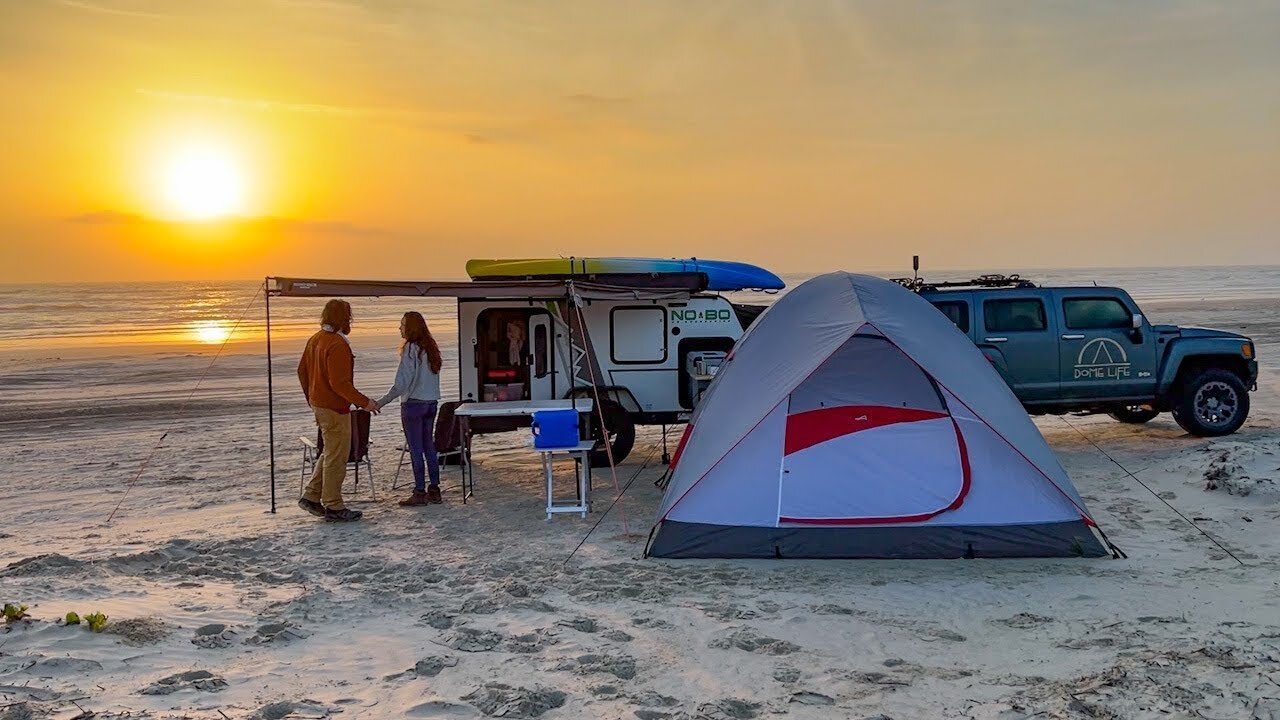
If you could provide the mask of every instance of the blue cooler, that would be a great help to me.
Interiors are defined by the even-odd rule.
[[[572,409],[534,411],[531,425],[535,449],[558,449],[577,446],[579,442],[579,416],[577,411]]]

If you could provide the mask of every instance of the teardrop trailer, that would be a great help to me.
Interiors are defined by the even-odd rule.
[[[613,462],[620,462],[633,448],[636,426],[684,423],[726,354],[763,307],[733,303],[719,291],[782,289],[783,283],[775,274],[747,264],[710,261],[665,261],[619,258],[599,270],[602,260],[566,259],[551,267],[523,266],[524,275],[487,275],[470,262],[471,281],[393,281],[266,277],[268,358],[270,354],[270,300],[282,297],[451,297],[457,299],[459,400],[441,405],[442,417],[450,404],[599,398],[604,427],[591,426],[598,443],[592,462],[608,462],[603,440],[608,437]],[[481,434],[510,431],[529,425],[528,417],[486,417],[471,424],[470,433]],[[268,373],[268,393],[273,417],[273,381]],[[271,432],[273,489],[274,485],[274,422]]]

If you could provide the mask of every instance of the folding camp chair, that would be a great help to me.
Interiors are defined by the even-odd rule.
[[[459,427],[453,411],[460,404],[454,401],[439,404],[433,435],[440,466],[442,470],[448,465],[455,464],[465,473],[464,463],[462,461],[462,451],[463,445],[459,437]],[[399,445],[400,455],[391,487],[392,492],[399,489],[398,479],[405,465],[410,464],[408,456],[409,448],[407,442],[403,442]]]
[[[370,455],[371,440],[369,439],[371,414],[364,410],[355,410],[350,413],[352,436],[351,448],[347,463],[347,470],[354,470],[353,494],[359,494],[360,465],[365,465],[368,475],[368,483],[372,500],[376,502],[376,486],[374,482],[373,467]],[[303,448],[303,457],[300,481],[300,493],[305,490],[305,485],[323,451],[323,437],[318,427],[315,442],[304,436],[299,438]]]

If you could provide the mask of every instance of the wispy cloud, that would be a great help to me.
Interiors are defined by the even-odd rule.
[[[523,112],[489,112],[441,110],[425,108],[357,105],[338,103],[304,103],[258,98],[186,93],[137,87],[134,91],[140,95],[165,101],[240,109],[257,112],[281,112],[385,122],[448,136],[471,145],[550,143],[581,140],[586,135],[616,135],[624,139],[653,136],[651,131],[635,124],[621,109],[633,101],[628,98],[581,93],[565,96],[549,110]]]
[[[575,104],[593,106],[613,106],[625,104],[630,102],[629,98],[612,96],[605,96],[588,93],[578,93],[566,96],[567,100]]]
[[[145,96],[178,102],[239,108],[262,111],[277,111],[299,113],[311,113],[350,116],[394,115],[425,115],[425,111],[392,107],[362,106],[337,104],[284,102],[276,100],[200,94],[181,93],[143,88],[138,88],[135,92]]]
[[[231,217],[207,221],[193,221],[171,220],[149,217],[141,214],[112,210],[100,210],[77,214],[66,218],[67,222],[84,225],[137,227],[152,226],[182,227],[187,226],[215,226],[262,229],[360,237],[375,237],[395,234],[388,229],[363,225],[342,220],[318,220],[269,216],[249,217]]]
[[[82,0],[56,0],[57,4],[83,11],[99,14],[153,19],[166,17],[161,13],[121,8],[108,4],[89,2]]]

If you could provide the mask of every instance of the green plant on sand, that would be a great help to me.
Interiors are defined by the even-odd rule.
[[[84,620],[88,625],[91,631],[96,632],[102,632],[106,625],[109,617],[100,612],[94,612],[84,617]]]
[[[27,612],[28,605],[5,603],[3,609],[4,620],[8,623],[12,623],[29,616]]]
[[[65,625],[71,626],[72,625],[81,625],[81,618],[76,612],[72,611],[67,613],[64,620]]]

